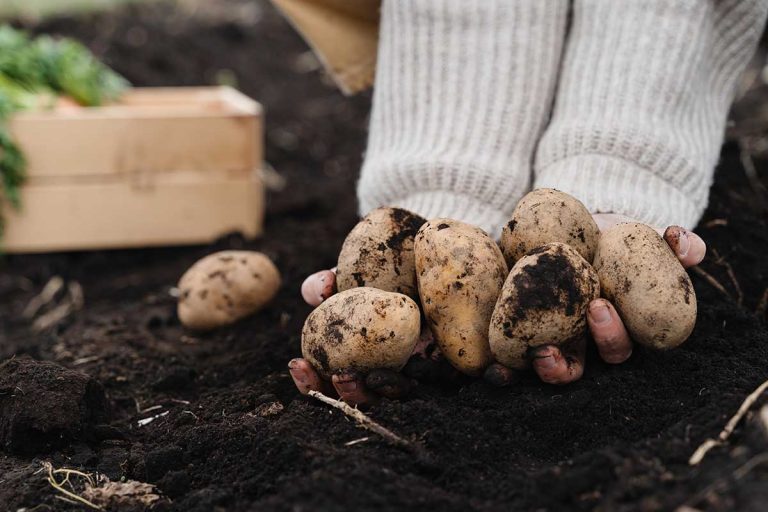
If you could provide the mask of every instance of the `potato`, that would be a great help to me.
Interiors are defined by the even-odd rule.
[[[530,252],[516,262],[506,280],[492,315],[489,331],[489,340],[491,349],[498,362],[511,368],[521,369],[528,365],[529,349],[544,345],[562,346],[583,340],[587,330],[586,314],[589,303],[599,297],[599,285],[597,273],[577,251],[565,244],[557,242],[547,244]]]
[[[493,308],[507,273],[507,267],[502,254],[496,243],[481,229],[458,221],[446,219],[434,219],[423,225],[416,237],[414,246],[418,287],[422,306],[436,342],[446,358],[457,370],[469,375],[479,375],[493,361],[488,342],[488,328]]]
[[[590,213],[582,203],[568,194],[552,189],[537,189],[524,196],[516,207],[508,224],[503,228],[500,244],[507,263],[511,265],[530,251],[551,242],[559,242],[572,246],[587,262],[592,263],[599,236],[599,230]]]
[[[420,312],[417,304],[406,295],[365,287],[359,287],[335,294],[321,304],[307,317],[302,332],[302,354],[324,378],[329,379],[335,373],[346,371],[366,373],[374,369],[388,369],[399,371],[408,360],[419,338],[420,330]]]
[[[379,208],[372,211],[359,222],[348,235],[343,244],[338,261],[336,282],[339,291],[366,286],[407,295],[414,299],[418,297],[413,249],[413,239],[418,230],[426,220],[406,210],[397,208]]]
[[[637,223],[622,223],[602,232],[596,253],[595,262],[604,296],[613,303],[633,340],[643,345],[657,349],[668,349],[678,346],[688,338],[694,327],[697,314],[696,296],[690,278],[665,240],[652,227]]]
[[[281,280],[279,271],[269,258],[262,253],[249,251],[222,251],[207,256],[198,261],[187,270],[178,283],[180,294],[178,304],[178,316],[184,326],[199,330],[206,330],[230,324],[257,311],[273,299],[280,286]]]

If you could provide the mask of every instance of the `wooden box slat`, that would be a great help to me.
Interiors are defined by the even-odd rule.
[[[199,88],[136,88],[126,94],[119,104],[94,108],[64,108],[49,112],[26,112],[13,117],[11,128],[27,157],[29,178],[22,191],[22,211],[17,212],[4,208],[8,227],[0,244],[6,252],[29,252],[205,243],[229,232],[238,231],[251,238],[260,234],[263,221],[263,188],[258,174],[263,158],[263,118],[260,105],[226,86]]]

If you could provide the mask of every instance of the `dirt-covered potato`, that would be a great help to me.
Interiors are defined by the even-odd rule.
[[[598,273],[604,297],[612,302],[623,321],[632,339],[640,344],[657,349],[668,349],[678,346],[688,338],[694,327],[697,314],[696,296],[690,278],[669,246],[657,232],[647,225],[636,223],[623,223],[604,231],[600,238],[594,264]]]
[[[415,239],[416,268],[419,293],[423,310],[435,339],[445,357],[456,368],[467,375],[479,375],[492,361],[488,340],[488,328],[492,311],[507,273],[507,267],[498,245],[481,229],[458,221],[447,219],[434,219],[423,225]]]
[[[270,259],[262,253],[249,251],[221,251],[202,258],[190,267],[179,281],[178,316],[183,325],[191,329],[206,330],[232,323],[259,310],[275,296],[280,286],[281,280],[279,271]]]
[[[572,246],[587,262],[592,263],[599,236],[599,229],[586,207],[577,199],[565,193],[552,189],[536,189],[524,196],[515,208],[511,219],[503,229],[500,244],[507,263],[511,265],[530,251],[552,242],[559,242]]]
[[[359,287],[338,293],[326,300],[309,315],[302,330],[302,354],[324,378],[329,379],[335,373],[343,371],[356,371],[364,374],[374,369],[388,369],[399,371],[408,360],[419,338],[420,330],[420,314],[417,303],[405,295],[366,287]]]
[[[372,211],[359,222],[348,235],[343,244],[338,261],[336,282],[339,291],[366,286],[407,295],[414,299],[418,297],[414,264],[413,239],[418,230],[426,220],[406,210],[398,208],[379,208]]]
[[[506,280],[492,315],[489,332],[490,347],[498,362],[506,366],[519,369],[527,366],[529,361],[529,349],[543,345],[563,346],[583,340],[587,329],[586,314],[589,303],[600,295],[597,273],[577,251],[567,245],[556,242],[547,244],[530,252],[516,262]]]

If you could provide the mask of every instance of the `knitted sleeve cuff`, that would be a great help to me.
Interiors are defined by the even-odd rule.
[[[481,228],[495,239],[499,238],[503,224],[508,221],[510,215],[472,196],[444,191],[425,191],[411,194],[407,196],[393,201],[391,205],[409,210],[420,215],[428,220],[440,217],[445,217],[465,222]],[[370,209],[361,204],[361,214],[365,214]]]
[[[591,213],[613,213],[622,214],[657,227],[663,228],[672,225],[678,225],[688,228],[693,228],[703,212],[705,204],[698,205],[677,188],[645,169],[630,161],[606,155],[588,154],[569,157],[549,163],[536,171],[535,188],[554,188],[570,194],[582,201]]]

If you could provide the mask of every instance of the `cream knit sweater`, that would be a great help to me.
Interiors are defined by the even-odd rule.
[[[518,201],[532,186],[557,188],[578,197],[591,211],[620,213],[657,226],[676,224],[693,228],[705,208],[735,83],[757,44],[768,10],[767,0],[432,0],[384,0],[382,11],[379,51],[368,148],[358,187],[361,215],[380,205],[402,206],[426,217],[446,216],[470,222],[497,236]]]

